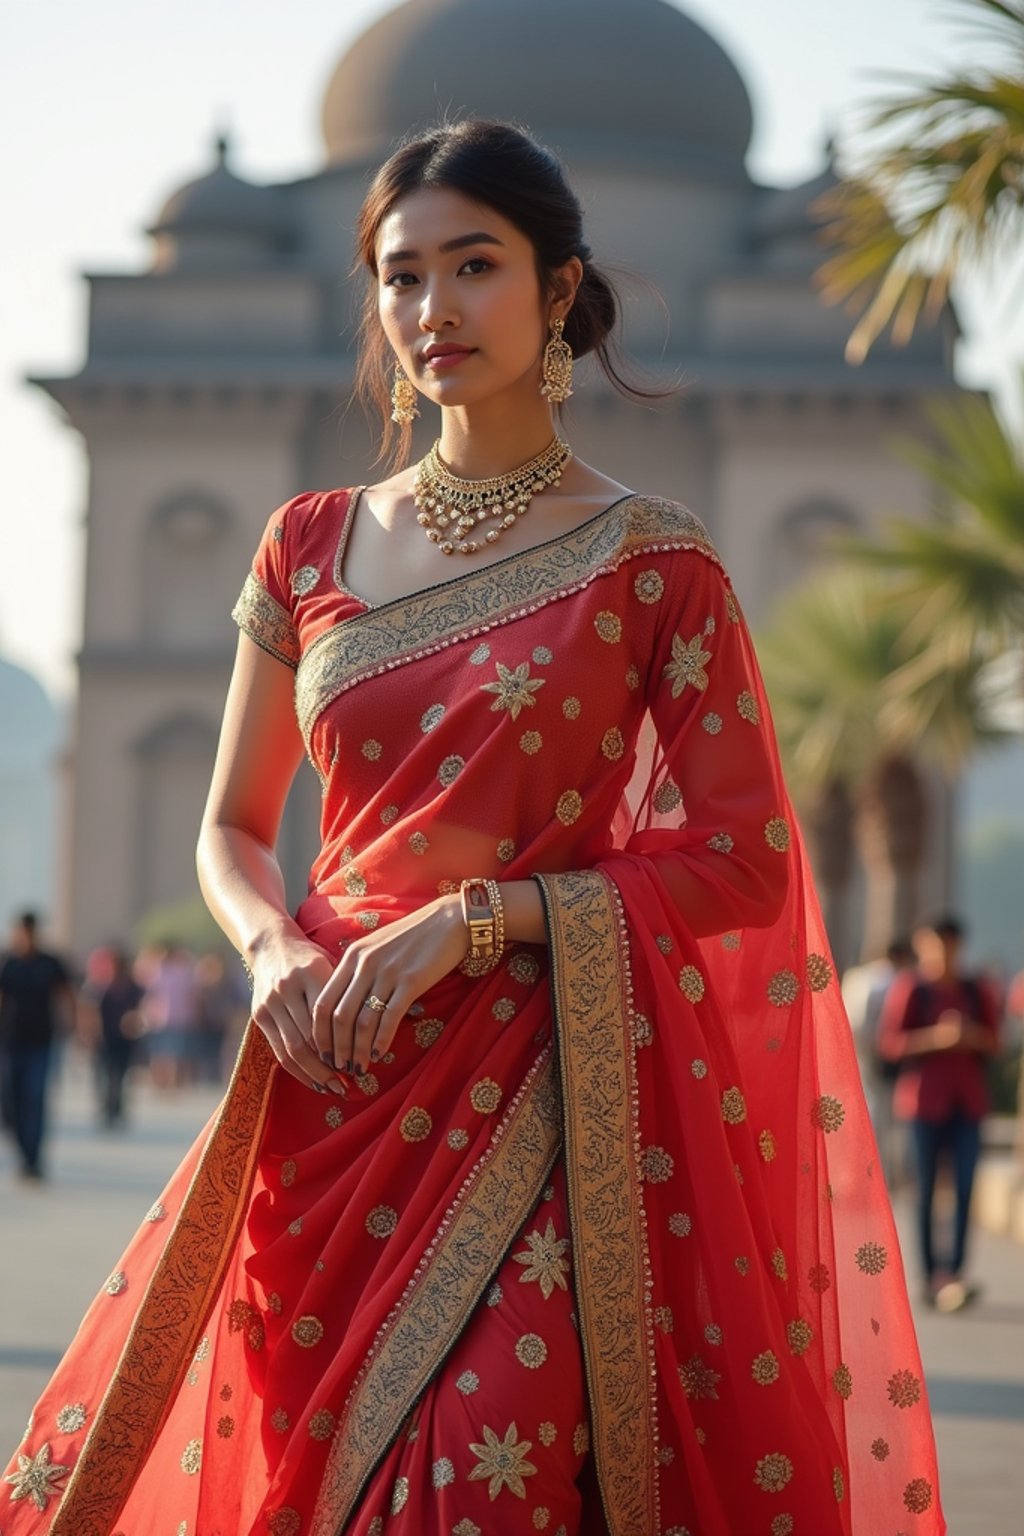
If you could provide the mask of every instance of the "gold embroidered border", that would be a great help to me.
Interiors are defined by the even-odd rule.
[[[340,1536],[369,1478],[393,1441],[410,1410],[456,1342],[495,1271],[497,1259],[507,1251],[542,1191],[560,1147],[560,1114],[553,1056],[549,1046],[532,1070],[495,1135],[470,1186],[462,1192],[451,1219],[426,1254],[417,1273],[378,1339],[339,1419],[314,1512],[311,1536]]]
[[[50,1536],[110,1536],[194,1355],[246,1212],[268,1104],[274,1058],[262,1032],[250,1024],[222,1105],[166,1245],[139,1306],[123,1350],[50,1528]]]
[[[295,712],[308,749],[314,721],[341,693],[365,676],[385,671],[405,660],[443,648],[462,637],[516,617],[580,587],[636,555],[658,549],[696,548],[718,560],[704,526],[684,505],[656,497],[631,495],[569,534],[439,585],[419,595],[356,614],[324,632],[304,651],[296,673]]]
[[[580,1329],[590,1400],[596,1470],[610,1536],[646,1536],[658,1529],[656,1431],[644,1326],[645,1291],[642,1195],[635,1156],[631,1103],[630,1036],[623,959],[619,949],[613,888],[599,871],[585,870],[533,876],[543,894],[550,949],[550,982],[561,1074],[567,1178]]]
[[[300,659],[300,645],[291,614],[275,600],[253,571],[249,571],[237,602],[231,612],[231,617],[250,638],[264,650],[295,669]]]

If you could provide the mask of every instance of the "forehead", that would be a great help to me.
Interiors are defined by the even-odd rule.
[[[485,232],[495,236],[511,249],[529,248],[529,241],[518,229],[493,208],[450,188],[420,187],[402,196],[383,219],[378,230],[375,247],[378,258],[387,250],[413,248],[428,256],[447,240],[476,231]]]

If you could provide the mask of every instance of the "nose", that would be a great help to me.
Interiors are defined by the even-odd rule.
[[[426,333],[436,333],[447,327],[457,326],[459,317],[453,302],[447,291],[439,284],[425,285],[421,300],[419,320],[421,330]]]

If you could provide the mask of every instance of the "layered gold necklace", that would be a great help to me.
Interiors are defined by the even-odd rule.
[[[567,443],[556,435],[545,449],[527,463],[502,476],[478,480],[458,478],[440,458],[440,439],[436,440],[426,457],[417,465],[414,491],[417,519],[428,537],[446,556],[458,552],[471,555],[486,543],[493,543],[527,511],[534,496],[560,481],[561,474],[573,451]],[[482,541],[468,536],[488,520],[492,525],[485,530]]]

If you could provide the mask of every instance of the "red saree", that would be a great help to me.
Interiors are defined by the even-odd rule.
[[[679,503],[631,495],[548,543],[374,609],[345,588],[341,569],[354,495],[336,491],[298,496],[273,513],[233,616],[254,640],[296,671],[296,716],[323,787],[322,846],[296,920],[328,954],[473,874],[539,882],[550,944],[511,944],[499,969],[480,979],[449,974],[402,1021],[392,1050],[343,1100],[327,1103],[278,1070],[261,1035],[250,1027],[223,1105],[141,1227],[41,1398],[0,1494],[4,1536],[391,1536],[923,1536],[944,1534],[929,1411],[896,1235],[817,903],[782,778],[756,662],[731,586],[700,523]]]

